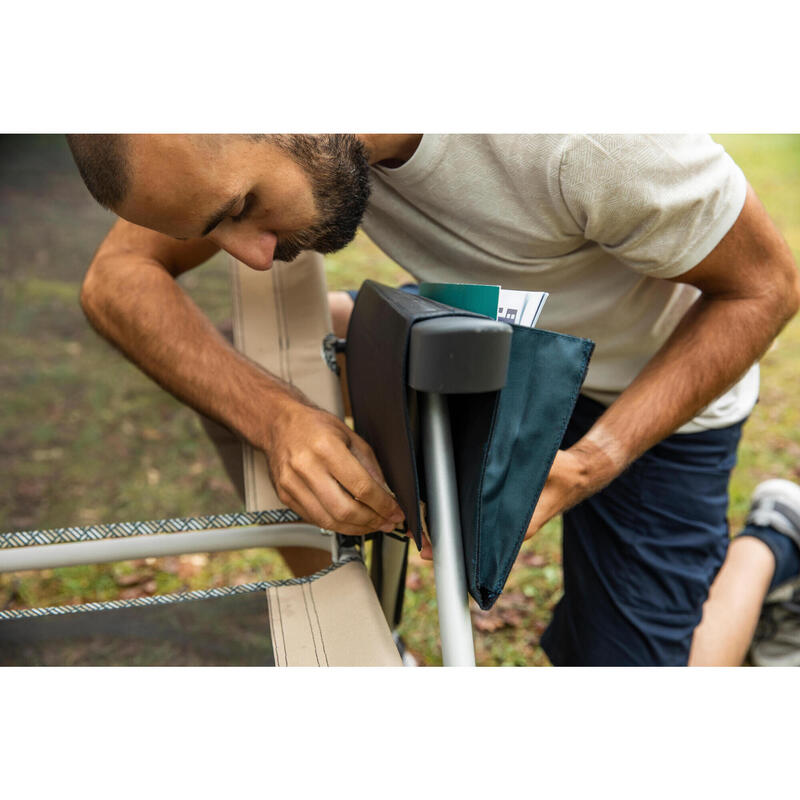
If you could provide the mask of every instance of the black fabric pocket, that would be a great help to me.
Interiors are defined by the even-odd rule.
[[[415,427],[412,423],[413,393],[408,387],[407,368],[410,332],[413,324],[425,319],[456,314],[469,315],[431,300],[367,280],[363,283],[355,302],[347,333],[346,350],[348,387],[355,429],[373,448],[387,480],[405,514],[408,527],[418,547],[422,544],[422,531],[419,507],[421,497]]]
[[[593,342],[552,332],[514,326],[506,387],[497,392],[448,396],[458,484],[465,563],[470,593],[483,610],[491,607],[503,589],[578,396],[594,346]],[[349,389],[356,431],[373,447],[389,484],[395,492],[417,546],[421,547],[420,501],[426,497],[419,478],[421,462],[409,407],[407,380],[408,341],[412,324],[438,315],[477,316],[367,280],[358,295],[347,336],[347,362]]]

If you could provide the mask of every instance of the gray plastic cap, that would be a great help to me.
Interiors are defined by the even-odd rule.
[[[431,319],[416,323],[411,329],[409,359],[409,385],[418,391],[448,394],[479,393],[498,390],[505,385],[513,329],[507,324],[482,318],[450,316]]]

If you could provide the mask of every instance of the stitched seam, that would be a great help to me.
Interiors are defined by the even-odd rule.
[[[316,640],[314,629],[309,611],[306,595],[306,585],[301,585],[301,591],[306,615],[306,619],[311,636],[314,649],[315,658],[318,666],[320,665],[319,656],[317,649]]]
[[[497,394],[494,406],[490,428],[486,441],[481,462],[480,476],[477,494],[478,495],[477,510],[476,549],[476,553],[474,561],[472,565],[474,584],[477,590],[478,586],[479,568],[481,556],[482,540],[482,508],[483,490],[486,466],[491,444],[494,434],[498,412],[500,404],[502,388]]]
[[[288,651],[286,647],[285,638],[285,633],[283,624],[282,619],[282,612],[281,605],[280,594],[276,592],[278,612],[283,646],[284,654],[284,659],[285,663],[284,666],[288,667]]]
[[[280,649],[279,644],[275,636],[275,631],[279,629],[279,626],[275,608],[274,607],[275,601],[270,602],[270,590],[268,587],[267,592],[270,627],[270,637],[272,644],[275,657],[276,666],[281,666],[280,662]],[[273,595],[277,598],[277,593],[273,590]],[[285,660],[285,652],[284,654],[284,662]]]
[[[313,587],[309,584],[309,593],[320,633],[320,640],[325,660],[325,666],[329,666],[329,662],[325,645],[322,627],[320,623],[315,601],[313,594]]]
[[[275,291],[273,294],[276,313],[278,332],[280,365],[281,375],[288,383],[292,384],[289,354],[289,345],[288,334],[285,310],[283,303],[283,288],[280,270],[276,269],[274,272],[274,283]]]

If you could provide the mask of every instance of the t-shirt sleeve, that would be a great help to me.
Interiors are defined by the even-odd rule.
[[[674,278],[694,267],[710,253],[732,226],[742,209],[746,192],[746,180],[741,170],[721,146],[705,135],[597,135],[599,136],[570,136],[563,149],[559,172],[559,185],[565,208],[588,240],[595,242],[625,265],[641,273],[660,278]]]

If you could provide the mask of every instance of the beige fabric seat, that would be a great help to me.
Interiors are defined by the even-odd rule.
[[[317,579],[296,585],[271,586],[267,590],[272,648],[276,666],[400,666],[402,662],[364,565],[361,561],[352,561]]]
[[[323,337],[332,330],[327,300],[323,257],[307,251],[291,263],[276,262],[271,270],[259,273],[238,262],[233,263],[234,341],[240,351],[269,371],[298,388],[322,408],[343,417],[342,395],[338,380],[325,362],[322,350]],[[276,666],[355,666],[398,665],[402,663],[383,612],[363,562],[355,560],[319,578],[294,585],[273,586],[267,589],[271,635]],[[276,508],[281,505],[269,476],[265,454],[244,445],[244,473],[247,511]]]

